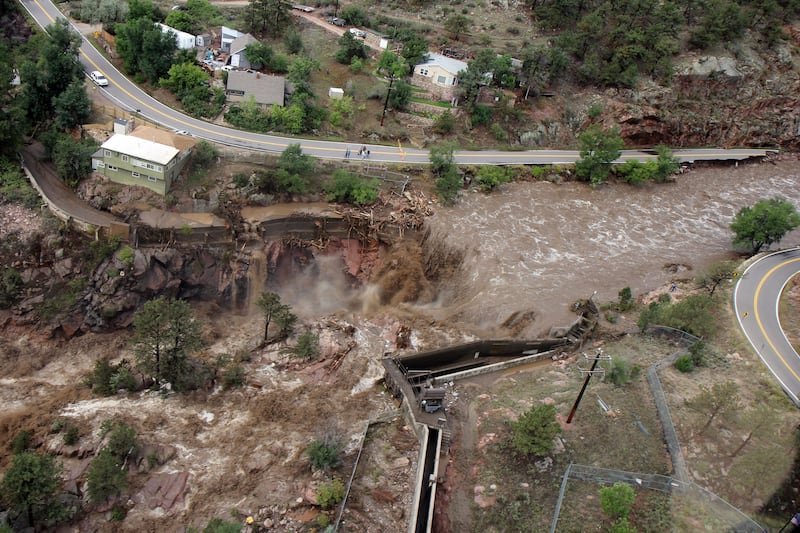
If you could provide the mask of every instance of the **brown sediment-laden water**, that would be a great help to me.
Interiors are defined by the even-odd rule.
[[[424,309],[438,318],[456,318],[465,327],[484,337],[504,333],[496,328],[516,313],[535,317],[518,335],[529,338],[546,334],[550,327],[572,321],[570,304],[597,291],[597,301],[614,301],[622,288],[630,286],[635,296],[676,279],[692,279],[714,262],[733,257],[731,221],[738,210],[765,198],[784,197],[800,207],[800,162],[789,158],[783,161],[697,168],[676,177],[675,183],[634,186],[613,183],[593,190],[584,183],[510,183],[490,194],[465,194],[453,208],[440,208],[430,220],[425,250],[446,248],[464,256],[459,272],[448,281],[440,284],[438,301]],[[800,245],[800,230],[785,236],[781,246]]]

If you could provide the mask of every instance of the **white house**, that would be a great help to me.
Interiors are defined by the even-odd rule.
[[[176,42],[179,49],[193,49],[196,45],[196,37],[193,35],[173,28],[160,23],[155,24],[160,27],[162,33],[166,33],[171,32],[175,34]]]
[[[224,51],[229,51],[232,43],[239,37],[243,35],[243,33],[231,28],[223,26],[221,28],[221,49]]]
[[[467,63],[459,60],[434,53],[429,53],[427,59],[414,67],[412,78],[412,83],[426,89],[433,95],[442,100],[451,100],[454,96],[454,90],[458,83],[458,73],[467,69]]]

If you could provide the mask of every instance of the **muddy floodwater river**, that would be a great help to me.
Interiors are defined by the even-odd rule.
[[[695,169],[677,177],[675,183],[637,187],[621,184],[606,185],[593,190],[583,183],[511,183],[490,194],[473,193],[465,195],[455,207],[439,210],[430,221],[431,235],[428,245],[449,247],[465,253],[460,279],[445,288],[431,314],[440,318],[454,318],[480,335],[504,334],[496,327],[514,313],[534,311],[535,320],[518,334],[529,336],[545,334],[552,325],[562,325],[574,319],[568,305],[597,291],[598,302],[616,300],[619,290],[629,285],[635,296],[677,279],[691,279],[714,262],[732,257],[732,233],[728,227],[737,211],[762,199],[783,197],[800,207],[800,162],[789,159],[777,162]],[[780,246],[800,245],[800,231],[786,235]]]

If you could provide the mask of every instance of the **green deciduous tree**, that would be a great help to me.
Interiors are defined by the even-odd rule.
[[[157,382],[168,381],[177,389],[181,389],[191,369],[187,362],[188,355],[203,345],[199,324],[193,318],[189,304],[182,300],[174,300],[162,297],[146,302],[134,317],[134,325],[133,346],[138,368],[145,376],[153,379]]]
[[[98,146],[94,139],[89,138],[76,142],[69,136],[59,136],[52,150],[52,158],[59,176],[69,187],[75,188],[81,180],[85,178],[91,171],[91,155],[96,151]]]
[[[454,203],[462,186],[463,181],[454,162],[453,153],[453,148],[450,144],[431,147],[429,156],[430,166],[432,172],[436,180],[436,184],[437,192],[442,202],[447,205]]]
[[[339,17],[343,19],[347,24],[355,26],[369,26],[369,20],[367,12],[364,8],[353,4],[349,4],[343,8],[339,14]]]
[[[320,62],[307,56],[301,56],[294,59],[290,64],[288,68],[287,79],[297,86],[302,84],[306,85],[310,82],[312,74],[320,69]]]
[[[56,97],[75,82],[83,79],[83,69],[78,60],[78,52],[81,40],[80,35],[73,31],[65,19],[59,19],[53,24],[47,27],[47,36],[41,38],[38,57],[35,63],[30,61],[23,63],[20,69],[22,84],[21,103],[29,118],[34,122],[38,122],[49,119],[53,114]]]
[[[728,381],[723,383],[716,383],[709,388],[705,386],[700,387],[701,391],[697,396],[685,401],[686,407],[706,417],[706,421],[700,432],[702,434],[710,427],[713,421],[719,417],[723,417],[739,410],[741,405],[738,393],[738,385],[732,381]]]
[[[117,51],[122,59],[125,70],[132,74],[141,74],[146,79],[154,83],[166,76],[175,60],[177,52],[177,45],[174,34],[170,32],[164,33],[147,18],[139,18],[117,26],[117,32],[116,39]]]
[[[394,39],[403,44],[400,54],[405,60],[407,65],[412,67],[424,61],[428,58],[428,53],[429,45],[426,39],[418,32],[408,29],[405,29],[395,32]]]
[[[197,32],[198,24],[196,20],[188,11],[180,10],[171,10],[164,22],[164,24],[177,30],[193,34]]]
[[[278,159],[278,167],[292,174],[296,174],[306,178],[310,176],[316,171],[316,160],[312,157],[304,153],[300,144],[289,144],[285,150],[281,154]]]
[[[197,65],[189,63],[177,63],[172,65],[169,69],[167,77],[163,78],[159,81],[160,85],[172,91],[178,98],[182,100],[203,83],[209,81],[209,74]]]
[[[343,203],[349,203],[357,205],[367,205],[372,203],[377,199],[378,191],[378,182],[374,179],[367,179],[348,172],[341,169],[336,169],[333,174],[330,181],[325,184],[324,189],[327,194],[327,200]]]
[[[593,187],[605,182],[607,178],[613,162],[619,158],[624,144],[617,126],[605,131],[599,126],[593,123],[579,136],[580,154],[581,158],[575,165],[576,173],[579,178],[590,182]]]
[[[54,109],[54,123],[55,127],[63,131],[70,130],[86,122],[91,115],[91,101],[87,94],[85,86],[81,81],[75,81],[53,99]]]
[[[4,475],[0,488],[4,499],[13,510],[26,515],[29,526],[34,527],[40,522],[53,514],[54,508],[57,504],[56,497],[61,487],[60,466],[56,464],[52,456],[46,455],[41,455],[31,452],[24,452],[13,456],[9,470]]]
[[[516,421],[510,422],[512,432],[510,444],[512,449],[522,454],[544,456],[553,450],[553,442],[555,438],[561,431],[561,427],[556,418],[556,408],[551,404],[537,404],[521,415]]]
[[[740,247],[749,247],[751,254],[755,255],[764,248],[779,242],[787,233],[800,226],[800,216],[793,204],[783,198],[775,198],[770,200],[761,200],[751,207],[744,207],[737,212],[730,227],[734,234],[734,245]]]

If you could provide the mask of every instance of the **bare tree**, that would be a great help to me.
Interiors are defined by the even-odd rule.
[[[737,385],[732,381],[727,381],[729,382],[714,384],[710,389],[702,385],[700,394],[689,400],[684,401],[687,408],[704,415],[708,417],[706,422],[699,434],[704,433],[710,426],[714,420],[731,412],[736,411],[741,407],[738,395]]]

